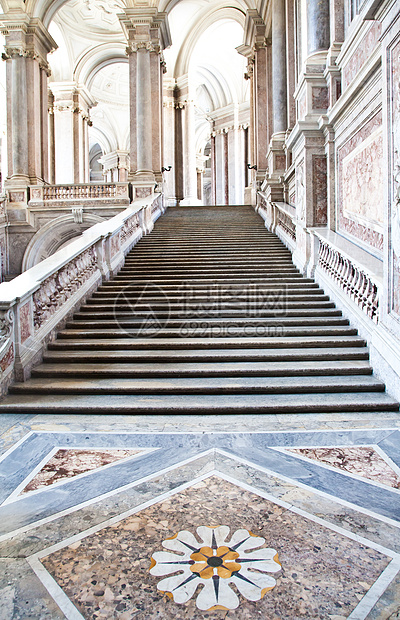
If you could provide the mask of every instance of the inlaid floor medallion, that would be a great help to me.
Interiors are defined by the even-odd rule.
[[[199,585],[201,589],[196,598],[196,607],[201,610],[227,610],[236,609],[240,603],[239,597],[230,585],[234,584],[244,598],[253,601],[261,600],[266,593],[275,587],[277,581],[267,573],[278,573],[281,568],[276,549],[265,548],[265,539],[255,535],[245,529],[238,529],[230,538],[230,528],[226,526],[211,527],[201,526],[196,529],[198,540],[190,531],[184,530],[162,542],[162,546],[169,551],[161,551],[153,554],[151,564],[150,573],[155,576],[171,575],[160,581],[157,587],[161,592],[166,594],[177,603],[185,603],[193,597]]]

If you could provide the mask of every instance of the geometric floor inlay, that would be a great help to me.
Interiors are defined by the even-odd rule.
[[[121,460],[139,453],[142,450],[101,449],[97,450],[73,449],[59,449],[26,486],[21,493],[21,494],[51,485],[62,480],[69,479],[81,474]]]
[[[305,620],[346,619],[386,568],[392,559],[385,554],[295,512],[291,509],[264,498],[216,475],[212,475],[125,518],[63,547],[42,558],[41,562],[83,617],[88,619],[115,618],[122,620],[156,618],[171,619],[207,617],[202,610],[220,605],[226,609],[238,600],[239,604],[232,617],[226,610],[223,616],[239,620],[258,617],[273,619],[301,618]],[[178,552],[181,540],[192,543],[195,539],[192,562],[188,567],[185,551],[180,549],[182,566],[174,565],[175,584],[188,574],[194,575],[182,601],[157,590],[163,571],[154,574],[163,544],[168,550]],[[253,556],[247,568],[243,570],[244,549],[234,549],[236,543],[243,542],[244,529],[253,534],[257,547],[264,546],[260,553],[268,564],[263,573],[256,571]],[[250,574],[254,583],[262,575],[269,578],[256,593],[240,586],[240,571],[245,579]],[[221,598],[213,585],[217,583],[223,587]],[[219,576],[226,579],[215,579],[219,568],[225,564]],[[279,570],[273,577],[267,575],[275,569]],[[172,590],[170,583],[160,589]],[[248,549],[257,555],[250,542]],[[212,531],[217,533],[217,539],[213,540]],[[219,562],[224,554],[227,561]],[[278,553],[281,566],[276,563]]]
[[[314,448],[290,449],[289,451],[350,473],[356,474],[372,481],[381,483],[396,489],[400,489],[400,477],[380,455],[377,451],[370,447],[348,447],[344,448],[340,447]]]

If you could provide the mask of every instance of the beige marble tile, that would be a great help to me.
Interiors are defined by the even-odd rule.
[[[165,499],[117,523],[53,553],[41,561],[86,619],[96,620],[100,618],[124,620],[158,618],[169,619],[213,617],[243,619],[259,617],[271,620],[285,619],[325,620],[331,617],[347,617],[374,583],[389,563],[388,557],[359,543],[259,496],[216,477],[211,477],[193,487]],[[196,600],[202,584],[185,604],[178,604],[156,589],[160,578],[149,573],[153,554],[163,550],[162,542],[184,529],[197,536],[196,529],[200,526],[228,525],[231,533],[244,528],[265,539],[265,547],[276,549],[283,570],[275,574],[276,586],[259,601],[249,601],[239,594],[240,603],[237,609],[229,611],[204,612],[197,608]]]

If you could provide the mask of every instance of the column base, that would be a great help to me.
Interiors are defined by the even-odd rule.
[[[202,201],[198,199],[199,198],[193,196],[189,196],[180,201],[179,200],[179,205],[182,206],[202,206]]]

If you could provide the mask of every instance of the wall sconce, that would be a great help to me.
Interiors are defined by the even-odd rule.
[[[247,168],[250,170],[255,169],[253,170],[257,170],[257,165],[253,165],[247,164]]]
[[[161,170],[161,172],[169,172],[172,168],[172,166],[170,165],[166,167],[162,167]]]

